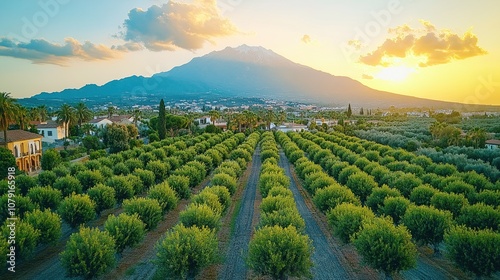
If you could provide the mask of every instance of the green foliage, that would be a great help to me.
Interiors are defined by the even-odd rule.
[[[139,243],[143,238],[146,232],[145,225],[136,214],[134,215],[128,215],[122,212],[119,216],[109,215],[109,216],[104,225],[104,229],[112,236],[115,241],[115,247],[118,252],[122,252],[125,248],[129,246],[133,246]]]
[[[129,174],[129,170],[126,164],[122,162],[121,162],[114,165],[113,170],[113,174],[116,175],[127,175]]]
[[[350,189],[336,185],[334,185],[318,190],[313,198],[315,204],[323,213],[330,209],[334,208],[342,203],[351,203],[355,205],[361,205],[359,198],[355,196],[353,192]]]
[[[453,218],[450,212],[436,209],[431,206],[410,206],[407,210],[402,220],[403,224],[409,229],[414,239],[423,244],[433,244],[436,251],[439,243],[443,241],[444,234],[451,226]]]
[[[82,193],[83,189],[81,184],[79,180],[73,176],[67,175],[68,176],[58,178],[53,185],[54,188],[60,191],[64,197],[71,195],[73,193],[79,194]]]
[[[133,172],[138,169],[142,169],[144,166],[143,162],[140,160],[136,158],[133,158],[126,160],[124,163],[130,172]]]
[[[203,193],[209,193],[214,194],[216,195],[218,200],[222,207],[223,211],[224,211],[229,208],[231,201],[231,196],[227,188],[223,186],[212,186],[204,189],[199,195]]]
[[[47,209],[51,209],[55,210],[58,206],[61,201],[62,197],[62,193],[58,190],[51,187],[34,187],[28,191],[27,196],[35,203],[39,205],[41,210]]]
[[[396,197],[401,196],[400,192],[396,189],[389,188],[386,184],[381,187],[377,187],[372,190],[371,194],[367,197],[366,204],[374,213],[380,213],[380,209],[383,205],[385,198],[390,197]]]
[[[207,227],[210,229],[214,230],[219,228],[221,224],[221,215],[215,211],[209,206],[205,204],[198,204],[192,203],[184,210],[179,214],[179,219],[181,223],[187,227],[195,226],[200,227]]]
[[[394,226],[390,220],[379,218],[368,220],[362,223],[362,228],[354,237],[352,241],[358,252],[362,256],[363,261],[375,269],[381,270],[385,273],[390,275],[394,273],[412,268],[416,266],[417,252],[415,245],[411,241],[411,236],[406,227],[402,226]]]
[[[132,199],[128,199],[123,201],[123,207],[126,213],[130,215],[137,214],[143,223],[144,222],[146,225],[146,229],[149,230],[155,229],[162,218],[162,209],[158,201],[154,199],[146,198],[134,198]]]
[[[88,189],[93,187],[100,183],[104,183],[104,178],[100,171],[94,171],[86,170],[76,174],[76,177],[80,182],[82,186],[84,191],[88,190]]]
[[[40,236],[40,230],[36,229],[29,223],[25,221],[16,221],[15,226],[15,250],[16,256],[20,256],[22,258],[26,258],[31,256],[38,243]],[[10,234],[10,228],[6,226],[10,223],[6,222],[2,227],[2,235],[6,240]],[[9,245],[12,246],[13,244]]]
[[[126,176],[112,176],[106,183],[106,185],[112,187],[115,191],[115,196],[118,202],[120,202],[126,199],[132,198],[134,195],[134,189],[131,183]]]
[[[73,233],[67,243],[64,251],[60,254],[62,266],[66,269],[67,275],[71,277],[82,276],[88,279],[96,277],[103,274],[115,264],[115,242],[112,236],[107,231],[101,231],[97,228],[89,229],[91,228],[81,227],[78,233]]]
[[[141,180],[143,187],[143,188],[148,189],[155,184],[155,176],[153,172],[148,170],[140,169],[135,169],[131,174],[137,177]],[[137,194],[137,189],[136,192]]]
[[[54,172],[50,171],[43,171],[45,172],[41,172],[37,177],[38,183],[40,186],[52,186],[56,180],[57,178],[56,174]]]
[[[189,177],[181,175],[171,175],[166,180],[169,185],[177,194],[181,199],[186,199],[190,197],[191,193],[189,188],[189,184],[190,182]]]
[[[460,224],[466,225],[467,227],[475,229],[490,229],[497,232],[500,228],[500,211],[491,206],[485,205],[480,203],[475,205],[466,206],[462,209],[461,213],[457,218],[457,222]]]
[[[191,203],[198,204],[203,204],[209,206],[214,212],[220,214],[221,216],[224,210],[225,210],[223,206],[219,200],[219,197],[215,194],[210,192],[204,191],[206,192],[201,192],[193,197],[192,198]]]
[[[415,204],[418,205],[425,205],[429,206],[431,203],[431,199],[438,191],[431,186],[429,185],[422,185],[413,189],[410,195],[410,201]]]
[[[38,208],[38,205],[34,204],[30,198],[19,195],[16,195],[15,199],[16,205],[16,214],[19,218],[23,218],[25,213],[33,210]],[[0,197],[0,221],[5,221],[9,216],[10,218],[8,206],[9,202],[9,198],[8,194],[4,194],[4,195]]]
[[[58,210],[59,214],[65,222],[66,222],[73,228],[86,223],[95,218],[96,213],[95,210],[95,205],[88,195],[75,194],[65,198],[61,203]]]
[[[290,180],[285,174],[284,176],[283,170],[279,169],[280,171],[281,172],[276,172],[262,173],[259,179],[258,186],[261,193],[263,197],[267,196],[270,189],[277,186],[288,187],[290,184]]]
[[[91,199],[95,204],[95,209],[96,213],[100,214],[103,210],[108,209],[114,207],[117,202],[115,196],[115,190],[111,187],[102,184],[98,184],[98,185],[94,187],[89,189],[87,193]]]
[[[59,153],[59,152],[54,149],[49,149],[45,151],[44,150],[41,160],[41,166],[43,170],[51,170],[55,167],[60,163],[62,162],[62,159]]]
[[[363,204],[374,188],[378,187],[378,184],[374,181],[373,177],[363,172],[359,172],[351,175],[348,179],[346,185],[355,195],[359,197]]]
[[[166,179],[167,175],[169,171],[170,167],[167,163],[164,163],[158,160],[154,161],[151,161],[146,164],[146,170],[152,171],[155,175],[156,184],[157,183],[159,183]]]
[[[466,198],[472,198],[475,194],[476,192],[475,187],[462,181],[455,181],[447,184],[447,185],[444,189],[444,191],[451,193],[459,194],[463,194]]]
[[[212,186],[223,186],[227,188],[231,195],[235,193],[237,188],[237,183],[236,179],[227,174],[220,173],[213,176],[210,182],[211,187]]]
[[[348,181],[349,177],[354,174],[360,172],[360,170],[358,167],[354,166],[349,166],[345,168],[339,173],[338,180],[338,182],[343,185],[345,185]]]
[[[500,206],[500,190],[484,190],[477,194],[476,197],[476,201],[484,203],[484,204],[496,207]]]
[[[49,209],[42,211],[37,209],[27,213],[24,220],[34,228],[40,232],[40,236],[37,243],[44,244],[55,243],[60,238],[62,234],[61,219],[59,215],[50,211]]]
[[[293,194],[291,190],[285,187],[281,186],[275,186],[270,189],[268,193],[268,196],[279,196],[289,197],[293,197]]]
[[[241,158],[248,162],[251,160],[252,156],[247,150],[241,148],[237,148],[230,153],[229,157],[231,160],[235,160],[239,158]]]
[[[500,271],[500,234],[489,230],[473,230],[462,226],[454,227],[445,235],[445,240],[447,255],[457,266],[465,270],[472,272],[478,276],[489,276],[495,272]]]
[[[11,167],[17,167],[16,164],[16,159],[13,154],[10,150],[4,147],[0,147],[0,179],[2,179],[7,178],[8,174],[8,168]]]
[[[464,206],[468,205],[467,199],[461,194],[455,194],[451,193],[451,194],[440,192],[438,192],[432,196],[431,201],[431,205],[438,209],[450,211],[455,218],[460,214],[461,210]]]
[[[151,188],[148,193],[147,197],[149,198],[156,199],[159,203],[162,209],[163,214],[173,209],[178,205],[179,199],[176,192],[171,188],[167,182],[163,182]]]
[[[25,195],[26,195],[28,191],[36,186],[37,186],[37,181],[34,177],[26,175],[20,175],[15,177],[15,184],[16,190],[19,190],[20,194]]]
[[[395,224],[398,224],[400,220],[401,220],[410,204],[410,201],[406,199],[403,197],[388,197],[384,199],[384,204],[381,210],[382,213],[390,217],[391,217]]]
[[[204,268],[213,263],[217,260],[218,253],[218,242],[215,232],[207,228],[187,227],[181,224],[176,226],[167,233],[164,239],[158,242],[156,246],[157,254],[157,259],[155,262],[158,268],[158,273],[161,278],[174,279],[192,279]]]
[[[374,213],[370,209],[366,207],[357,206],[350,203],[343,203],[327,211],[327,215],[328,223],[333,229],[334,234],[338,237],[345,243],[349,243],[352,235],[358,232],[361,228],[362,222],[366,220],[374,219],[375,217]]]
[[[295,209],[295,202],[293,198],[294,197],[287,197],[279,196],[271,197],[273,196],[269,196],[265,198],[261,201],[260,207],[261,213],[269,213],[285,209]]]
[[[313,250],[312,241],[305,235],[301,235],[295,227],[291,226],[284,228],[277,226],[272,227],[264,227],[256,231],[249,245],[249,253],[247,261],[248,265],[258,274],[271,276],[274,279],[285,279],[290,276],[293,277],[311,277],[310,270],[312,266],[311,257]]]
[[[123,125],[112,124],[105,127],[103,134],[103,143],[109,147],[109,153],[116,153],[130,149],[129,141],[130,137],[127,127]]]
[[[260,222],[259,227],[263,227],[270,226],[270,227],[277,226],[284,228],[291,226],[295,227],[299,232],[303,232],[305,228],[305,222],[301,216],[296,208],[285,208],[283,209],[279,209],[275,211],[269,212],[265,212],[261,213]]]

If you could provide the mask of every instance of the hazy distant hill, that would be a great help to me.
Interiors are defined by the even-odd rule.
[[[347,77],[335,76],[293,62],[263,47],[252,47],[244,45],[236,48],[228,48],[196,58],[184,65],[176,67],[170,71],[156,74],[148,78],[139,76],[133,76],[109,82],[102,86],[92,85],[87,85],[79,89],[67,89],[63,91],[54,93],[42,93],[31,98],[40,101],[53,101],[70,102],[83,99],[113,101],[132,99],[146,96],[150,99],[157,98],[177,99],[213,95],[224,97],[263,97],[279,99],[313,102],[330,105],[346,105],[350,103],[357,107],[386,107],[393,106],[418,107],[422,106],[433,107],[451,107],[453,103],[417,98],[375,90],[364,85],[357,81]]]

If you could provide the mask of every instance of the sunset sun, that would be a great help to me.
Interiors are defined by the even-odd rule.
[[[412,73],[416,71],[415,68],[408,67],[404,66],[399,66],[395,67],[391,67],[383,68],[379,73],[375,75],[375,78],[388,81],[401,82],[405,80]]]

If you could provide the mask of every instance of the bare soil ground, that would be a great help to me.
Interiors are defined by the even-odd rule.
[[[220,270],[218,277],[218,279],[228,280],[239,279],[247,279],[248,270],[245,262],[245,258],[248,252],[248,246],[252,234],[254,223],[254,218],[257,211],[255,203],[256,198],[257,186],[261,165],[260,154],[259,147],[254,154],[252,160],[252,166],[248,169],[250,173],[245,189],[244,189],[239,211],[234,223],[234,231],[231,237],[225,258],[225,261]]]

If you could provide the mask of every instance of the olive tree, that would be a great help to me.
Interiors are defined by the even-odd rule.
[[[249,250],[247,263],[257,274],[270,276],[274,279],[285,279],[289,276],[296,277],[311,277],[310,270],[312,266],[311,256],[313,251],[312,243],[308,236],[300,234],[294,226],[289,226],[285,228],[277,226],[271,227],[264,227],[256,231],[252,239],[249,244]]]
[[[118,252],[122,252],[125,248],[129,246],[133,246],[139,243],[143,238],[146,232],[145,225],[140,219],[137,214],[129,215],[125,213],[121,213],[119,216],[110,215],[104,225],[104,229],[112,236],[115,241],[115,247]]]
[[[59,206],[58,211],[64,221],[66,221],[71,227],[75,228],[81,224],[87,223],[89,221],[95,218],[96,214],[95,209],[95,204],[88,195],[74,194],[64,199]]]
[[[87,193],[91,199],[95,204],[95,210],[98,214],[104,210],[114,207],[117,202],[115,196],[115,190],[111,187],[102,184],[98,184],[98,185],[94,187],[89,189]]]
[[[128,199],[123,201],[123,207],[126,213],[130,215],[137,214],[143,223],[144,222],[146,225],[146,229],[149,230],[154,229],[158,224],[162,218],[162,209],[158,201],[154,199],[146,198],[134,198],[132,199]]]
[[[32,227],[40,232],[38,243],[43,244],[55,243],[61,237],[62,233],[62,222],[60,217],[58,214],[54,213],[47,209],[45,211],[41,211],[37,209],[31,212],[26,213],[25,221],[32,226]]]
[[[151,188],[148,193],[147,197],[149,198],[156,199],[159,203],[162,209],[163,214],[173,209],[177,206],[179,199],[176,192],[169,186],[167,182],[163,182]]]
[[[327,217],[329,225],[333,228],[333,233],[341,239],[345,243],[349,243],[351,236],[359,231],[364,220],[376,218],[374,214],[369,208],[360,206],[354,205],[350,203],[343,203],[330,210],[327,213]]]
[[[67,243],[65,249],[60,255],[62,266],[66,269],[67,275],[71,277],[82,276],[88,279],[96,277],[103,274],[111,267],[115,264],[115,242],[112,236],[107,231],[101,231],[97,228],[93,228],[81,227],[78,233],[73,233]]]

